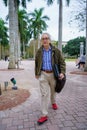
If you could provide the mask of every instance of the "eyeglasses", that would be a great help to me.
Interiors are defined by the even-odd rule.
[[[41,39],[43,40],[48,40],[50,38],[46,37],[44,38]]]

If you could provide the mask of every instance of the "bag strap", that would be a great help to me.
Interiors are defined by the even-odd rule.
[[[54,61],[53,68],[54,72],[56,77],[58,78],[59,72],[59,68],[57,63],[56,65],[55,58],[55,51],[52,52],[52,53]]]
[[[55,65],[55,51],[53,49],[52,54],[54,62]]]

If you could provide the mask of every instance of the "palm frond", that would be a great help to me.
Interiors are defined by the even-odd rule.
[[[24,8],[26,8],[26,0],[22,0],[22,2],[21,3]]]
[[[48,5],[52,5],[55,0],[44,0],[47,1],[47,5],[50,6]]]
[[[28,2],[32,2],[32,0],[27,0]]]
[[[26,4],[26,0],[22,0],[21,1],[21,3],[24,8],[26,8]],[[27,0],[28,2],[31,2],[33,0]]]
[[[69,6],[70,0],[66,0],[67,5]]]
[[[42,19],[49,20],[51,19],[46,15],[42,17]]]
[[[5,5],[6,7],[7,5],[7,0],[3,0],[3,2]]]

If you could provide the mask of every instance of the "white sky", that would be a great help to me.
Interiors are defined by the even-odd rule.
[[[52,37],[52,39],[57,40],[58,40],[58,7],[57,0],[54,1],[56,2],[52,3],[54,4],[48,7],[46,4],[46,1],[42,0],[32,0],[32,4],[31,2],[27,4],[27,11],[28,13],[34,11],[35,8],[40,9],[38,8],[44,7],[44,14],[42,15],[47,15],[50,19],[50,21],[47,21],[48,27],[47,31],[46,32],[50,33],[50,34]],[[85,31],[83,32],[79,32],[79,29],[74,26],[73,27],[68,24],[69,21],[71,17],[73,17],[72,11],[76,9],[78,9],[78,7],[76,3],[74,2],[77,0],[71,0],[69,7],[68,8],[64,2],[63,13],[63,41],[67,41],[71,39],[76,38],[78,36],[85,36]],[[5,18],[8,13],[8,7],[5,7],[3,3],[3,0],[0,0],[0,18],[1,18],[5,20]]]

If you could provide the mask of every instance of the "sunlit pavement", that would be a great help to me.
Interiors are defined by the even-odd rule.
[[[40,109],[40,96],[39,85],[38,80],[35,79],[34,72],[34,61],[32,60],[28,60],[26,61],[21,61],[20,66],[22,69],[18,70],[7,70],[8,62],[9,61],[0,61],[0,82],[3,87],[3,85],[4,81],[8,81],[10,86],[11,85],[13,84],[10,81],[10,80],[13,76],[15,78],[17,82],[17,86],[20,88],[24,88],[29,90],[31,94],[31,96],[23,103],[22,104],[15,107],[10,110],[0,111],[0,130],[87,130],[87,75],[84,75],[70,74],[71,71],[77,70],[77,69],[74,62],[67,62],[67,70],[66,75],[67,73],[67,79],[66,84],[64,88],[60,94],[57,94],[56,101],[58,105],[58,110],[52,110],[50,102],[49,104],[49,108],[48,121],[44,123],[45,124],[39,126],[37,123],[37,121],[41,114]]]

